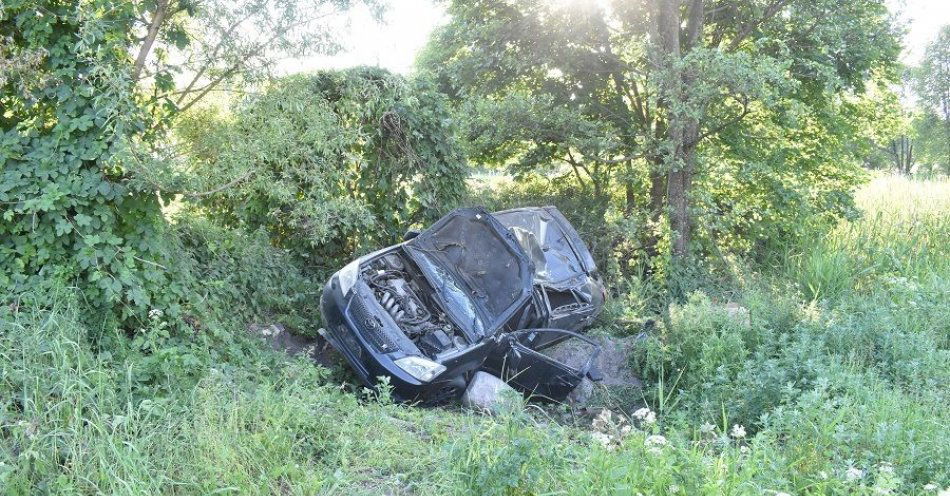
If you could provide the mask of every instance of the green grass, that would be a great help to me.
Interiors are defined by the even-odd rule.
[[[778,494],[928,494],[950,484],[950,182],[878,178],[857,196],[865,217],[787,252],[784,264],[755,276],[750,270],[730,295],[750,310],[750,323],[731,318],[719,306],[725,295],[698,292],[672,308],[637,354],[636,367],[649,385],[636,403],[646,403],[658,416],[651,424],[620,408],[599,419],[531,406],[491,419],[450,408],[428,409],[392,404],[387,397],[340,386],[337,377],[301,361],[286,360],[248,340],[243,329],[216,329],[210,334],[228,337],[228,352],[191,353],[187,347],[142,346],[107,329],[90,328],[85,308],[66,293],[51,297],[52,305],[23,304],[0,311],[0,494]],[[642,315],[642,286],[629,285],[620,298],[608,316]],[[161,335],[164,324],[157,317],[143,336]],[[603,329],[619,328],[607,320]]]

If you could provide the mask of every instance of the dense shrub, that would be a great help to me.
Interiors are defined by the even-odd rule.
[[[318,268],[332,269],[355,252],[396,241],[412,223],[433,220],[460,201],[467,169],[455,141],[455,129],[442,96],[423,80],[408,80],[376,68],[358,68],[341,71],[327,71],[282,79],[264,92],[238,105],[231,116],[221,117],[205,111],[191,116],[181,127],[181,134],[191,149],[193,175],[216,193],[192,196],[218,221],[252,230],[264,227],[275,244]]]
[[[142,316],[151,306],[163,306],[173,312],[184,290],[166,274],[169,260],[162,244],[160,208],[153,189],[135,180],[131,170],[135,149],[147,140],[150,125],[129,75],[132,63],[128,51],[135,35],[127,26],[137,14],[131,2],[103,0],[82,5],[59,2],[6,2],[0,14],[0,39],[6,56],[24,63],[0,81],[0,220],[0,288],[17,294],[56,279],[75,280],[93,305],[111,311],[122,320]]]
[[[821,466],[852,467],[850,484],[868,489],[909,491],[928,482],[946,485],[949,454],[946,432],[949,373],[948,309],[944,302],[948,281],[946,182],[913,183],[903,179],[887,178],[877,180],[857,196],[866,216],[858,222],[843,222],[820,241],[794,245],[778,272],[756,277],[735,295],[749,311],[749,319],[737,318],[706,294],[695,292],[686,303],[671,306],[668,319],[638,347],[636,365],[650,385],[646,396],[651,404],[668,412],[668,422],[742,424],[757,434],[756,440],[775,442],[789,459],[799,460],[792,477],[797,486],[811,474],[830,473]]]
[[[203,217],[189,215],[176,218],[170,233],[180,240],[179,274],[187,267],[188,287],[196,301],[203,302],[196,310],[200,317],[214,324],[238,328],[250,322],[283,324],[299,332],[314,332],[320,321],[318,304],[322,282],[307,275],[286,251],[272,247],[265,231],[249,233],[242,230],[223,227]]]

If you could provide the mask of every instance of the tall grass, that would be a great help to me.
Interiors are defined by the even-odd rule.
[[[828,235],[815,240],[805,251],[792,277],[797,277],[806,293],[811,298],[832,298],[850,290],[872,292],[888,277],[921,281],[947,276],[950,268],[950,179],[917,181],[901,176],[878,177],[856,195],[857,204],[863,213],[861,220],[843,223]]]
[[[778,494],[926,494],[950,486],[950,247],[950,183],[881,177],[858,195],[865,216],[791,252],[786,267],[771,274],[743,274],[744,288],[727,296],[748,308],[750,319],[736,318],[721,306],[724,295],[698,292],[670,310],[639,348],[636,367],[648,386],[635,401],[651,409],[656,417],[620,409],[592,418],[583,413],[531,406],[492,419],[452,409],[425,409],[393,404],[385,394],[362,393],[333,382],[321,368],[280,357],[252,342],[241,328],[214,330],[236,343],[231,353],[201,356],[183,366],[167,367],[179,351],[158,346],[144,350],[120,335],[93,348],[88,338],[110,332],[89,329],[84,307],[65,294],[44,299],[54,304],[0,307],[0,494]],[[623,320],[648,311],[636,285],[617,290],[628,294],[608,316]],[[163,325],[160,316],[140,336],[160,335]],[[216,271],[228,274],[227,260],[215,258]],[[607,321],[606,330],[624,328]]]

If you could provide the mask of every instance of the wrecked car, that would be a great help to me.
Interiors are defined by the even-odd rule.
[[[370,388],[376,385],[380,376],[387,377],[397,400],[438,403],[460,397],[474,373],[481,370],[496,375],[527,395],[560,402],[585,377],[597,374],[590,367],[600,348],[579,332],[590,324],[604,307],[605,289],[590,252],[573,227],[554,206],[522,208],[491,213],[480,207],[456,209],[424,231],[407,233],[404,242],[358,258],[330,277],[320,301],[325,327],[320,333],[343,355],[360,379]],[[590,357],[574,368],[544,355],[544,349],[568,339],[577,339],[589,345]]]

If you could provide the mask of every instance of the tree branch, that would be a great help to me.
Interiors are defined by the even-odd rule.
[[[565,160],[568,164],[570,164],[578,181],[582,187],[586,187],[585,182],[582,177],[579,170],[578,163],[573,157],[570,151],[571,150],[567,150],[568,156]]]
[[[186,197],[194,199],[212,195],[234,186],[246,180],[252,176],[255,170],[251,169],[241,176],[240,176],[225,184],[208,191],[202,192],[198,192],[184,193]]]
[[[298,22],[292,23],[287,25],[275,32],[273,36],[255,46],[239,60],[234,63],[217,78],[213,80],[200,91],[198,95],[178,110],[179,113],[186,111],[208,94],[211,90],[223,81],[235,73],[249,60],[258,55],[280,37],[285,35],[293,29],[300,26],[313,22],[328,15],[327,14],[312,18],[304,19]],[[184,99],[182,98],[178,100],[179,104]]]
[[[728,120],[722,123],[718,126],[710,130],[699,135],[696,139],[684,144],[687,147],[692,147],[696,145],[704,139],[708,137],[716,135],[728,127],[741,121],[750,112],[749,101],[747,97],[742,100],[743,109],[739,114]]]
[[[168,0],[157,0],[156,5],[156,10],[149,25],[148,31],[134,63],[132,74],[133,81],[138,81],[142,70],[149,54],[156,39],[166,14],[168,6]]]
[[[692,0],[687,16],[686,35],[684,47],[684,51],[691,49],[698,40],[701,34],[704,20],[704,5],[703,0]]]
[[[766,8],[762,17],[750,23],[743,27],[729,45],[726,50],[731,51],[737,48],[742,41],[750,35],[757,28],[762,24],[773,17],[787,4],[789,0],[773,0]]]
[[[250,18],[257,11],[251,10],[246,16],[239,19],[232,23],[224,33],[222,33],[220,39],[206,60],[206,61],[184,89],[180,91],[181,95],[176,101],[176,105],[180,105],[186,94],[190,92],[207,70],[213,63],[219,51],[226,41],[230,40],[236,28]]]

